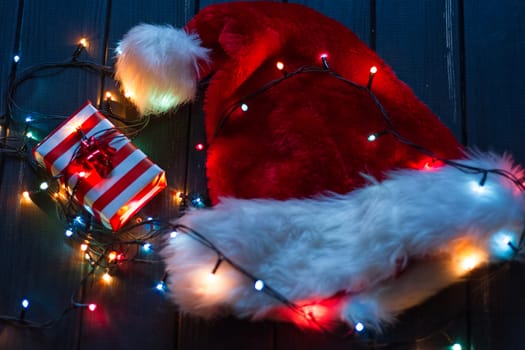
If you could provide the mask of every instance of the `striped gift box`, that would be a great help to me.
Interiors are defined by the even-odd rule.
[[[34,148],[33,153],[36,161],[47,169],[49,173],[61,179],[75,199],[80,203],[97,219],[106,227],[115,231],[119,229],[151,199],[166,187],[166,179],[164,171],[154,163],[126,137],[89,102],[76,113],[71,116]],[[93,140],[105,138],[105,146],[111,150],[109,173],[101,175],[93,168],[87,170],[76,160],[82,141]]]

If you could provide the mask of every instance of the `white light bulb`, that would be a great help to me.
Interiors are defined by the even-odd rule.
[[[361,322],[357,322],[355,325],[355,329],[358,333],[359,332],[363,331],[365,327],[364,326]]]
[[[462,350],[462,346],[458,343],[456,343],[451,346],[451,350]]]
[[[165,282],[159,282],[158,284],[157,282],[156,289],[159,291],[163,291],[165,286],[164,283]]]
[[[486,184],[480,185],[481,184],[477,181],[474,181],[474,180],[470,182],[470,187],[472,191],[480,195],[483,195],[487,193],[488,191],[488,187]]]
[[[241,105],[241,110],[245,112],[248,110],[248,105],[244,103],[242,104]]]
[[[29,301],[27,299],[23,299],[21,303],[22,307],[25,309],[27,309],[29,305]]]
[[[254,287],[257,291],[261,291],[264,287],[264,282],[261,280],[257,280],[256,282],[255,280]]]
[[[47,182],[42,182],[40,185],[40,189],[43,190],[45,190],[49,188],[49,186]]]
[[[172,231],[170,234],[171,239],[172,238],[175,238],[176,237],[178,233],[176,231]]]
[[[20,59],[20,56],[18,55],[14,55],[13,60],[15,63],[18,63]]]
[[[372,142],[376,140],[377,138],[378,137],[374,134],[372,134],[368,136],[368,141]]]
[[[73,235],[73,231],[70,229],[66,229],[65,234],[67,237],[71,237]]]

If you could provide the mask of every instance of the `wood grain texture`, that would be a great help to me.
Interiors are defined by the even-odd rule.
[[[459,56],[457,18],[457,2],[449,0],[429,1],[411,1],[405,2],[382,0],[377,0],[377,24],[376,51],[394,70],[400,78],[408,84],[419,98],[430,107],[453,132],[458,138],[461,133],[461,118],[459,80]]]
[[[0,81],[2,82],[0,85],[0,116],[4,116],[5,110],[6,96],[8,87],[8,83],[14,64],[13,58],[18,48],[18,43],[16,39],[17,35],[19,8],[19,1],[4,1],[0,3],[0,13],[5,14],[0,22],[0,41],[3,45],[0,45],[0,62],[3,62],[0,66]]]
[[[370,45],[370,0],[335,1],[311,0],[293,0],[287,2],[301,4],[315,9],[327,16],[332,18],[343,24],[353,31],[359,38],[369,45]],[[308,41],[307,37],[304,41]]]
[[[525,83],[522,78],[525,74],[524,62],[525,58],[525,2],[517,0],[501,2],[492,0],[480,1],[465,1],[465,47],[468,129],[470,144],[484,150],[492,150],[500,153],[504,151],[510,151],[522,165],[525,161],[525,150],[522,136],[525,131],[525,118],[523,118],[525,106]]]

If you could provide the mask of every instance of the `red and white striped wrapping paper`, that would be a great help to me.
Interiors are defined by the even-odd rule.
[[[165,172],[155,164],[92,105],[89,101],[76,113],[71,116],[34,148],[33,153],[36,161],[43,166],[54,176],[60,176],[76,200],[80,203],[96,218],[106,227],[115,231],[119,229],[151,199],[166,187],[166,181]],[[108,145],[116,150],[111,158],[112,162],[112,168],[108,176],[102,177],[95,170],[87,171],[83,178],[78,174],[83,168],[76,165],[72,161],[78,151],[83,133],[86,139],[92,136],[111,135],[111,140]]]

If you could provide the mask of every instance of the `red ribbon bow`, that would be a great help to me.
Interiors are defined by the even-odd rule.
[[[106,178],[113,169],[112,158],[116,152],[115,148],[108,144],[115,138],[111,134],[114,130],[107,131],[98,137],[92,136],[88,138],[84,137],[83,138],[73,160],[77,164],[81,165],[83,169],[88,171],[93,169],[102,177]]]

